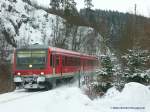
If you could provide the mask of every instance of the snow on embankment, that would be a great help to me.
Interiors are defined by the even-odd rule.
[[[138,112],[136,111],[145,112],[150,112],[150,90],[145,86],[141,84],[133,82],[126,84],[124,88],[120,93],[114,88],[112,88],[107,92],[105,97],[101,99],[95,100],[95,104],[100,106],[99,108],[102,110],[108,110],[105,112],[117,112],[115,111],[124,112]]]
[[[85,95],[82,92],[79,88],[75,87],[62,87],[49,91],[43,92],[39,94],[31,95],[33,96],[26,97],[16,100],[6,103],[0,104],[0,112],[37,112],[92,112],[92,101]],[[96,112],[98,112],[97,110]]]
[[[22,98],[9,102],[0,104],[0,112],[51,112],[150,112],[150,90],[145,86],[138,83],[133,83],[133,82],[125,85],[125,87],[121,93],[114,88],[109,89],[105,96],[103,98],[99,98],[92,101],[86,96],[82,90],[76,87],[71,87],[65,86],[54,89],[49,91],[43,92],[37,94]],[[122,109],[119,107],[126,107],[126,109]],[[139,106],[139,109],[135,108]]]
[[[125,85],[125,87],[119,97],[123,99],[124,101],[128,101],[128,104],[133,104],[133,102],[136,106],[137,105],[136,103],[140,102],[140,106],[141,104],[145,104],[149,102],[150,102],[150,90],[145,86],[141,84],[132,82],[133,83],[129,83]]]

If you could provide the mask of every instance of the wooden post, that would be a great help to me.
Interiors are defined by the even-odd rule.
[[[81,86],[80,81],[81,75],[80,77],[80,72],[79,70],[78,79],[78,83],[79,89]]]

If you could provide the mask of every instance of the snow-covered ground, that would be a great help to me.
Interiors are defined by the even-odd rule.
[[[104,97],[93,100],[89,99],[84,93],[83,90],[80,89],[75,86],[65,86],[59,87],[50,91],[29,93],[24,91],[15,91],[13,92],[0,95],[0,112],[150,112],[150,90],[146,86],[136,83],[131,83],[125,84],[125,87],[121,93],[114,88],[109,89],[109,90]],[[14,98],[14,100],[11,100],[6,102],[2,102],[2,98],[7,100]]]

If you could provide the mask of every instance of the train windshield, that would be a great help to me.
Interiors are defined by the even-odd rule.
[[[17,60],[16,65],[17,63],[17,69],[41,69],[45,68],[46,60],[47,55],[46,50],[36,50],[24,51],[19,50],[18,52],[17,50],[16,58],[17,56],[16,62]]]

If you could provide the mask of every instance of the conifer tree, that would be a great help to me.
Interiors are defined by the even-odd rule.
[[[84,0],[85,6],[87,9],[91,9],[93,7],[92,0]]]
[[[147,84],[149,80],[149,78],[148,74],[145,73],[146,69],[146,67],[145,67],[148,60],[148,52],[144,50],[138,49],[131,49],[133,50],[129,50],[128,54],[127,54],[124,56],[123,57],[125,60],[126,65],[124,66],[126,66],[125,69],[124,78],[125,78],[127,82],[137,82],[145,84]]]
[[[105,55],[101,57],[101,62],[102,68],[98,76],[97,77],[97,83],[94,87],[97,93],[98,92],[106,92],[111,86],[112,88],[113,82],[113,64],[111,59],[110,56],[106,55]]]

